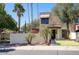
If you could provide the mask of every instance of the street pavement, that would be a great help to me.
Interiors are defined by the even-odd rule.
[[[3,52],[0,47],[0,55],[79,55],[79,46],[17,46],[19,47],[15,47],[5,48]],[[6,51],[7,48],[8,51]]]

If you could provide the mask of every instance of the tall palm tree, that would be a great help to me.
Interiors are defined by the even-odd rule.
[[[38,24],[40,24],[39,21],[40,23],[39,12],[40,14],[39,8],[39,4],[37,2],[37,16]]]
[[[18,31],[20,31],[20,19],[22,15],[23,17],[23,13],[25,12],[25,10],[21,4],[19,3],[15,3],[14,6],[13,12],[17,12],[16,13],[18,17]]]
[[[34,4],[31,3],[27,4],[28,13],[29,25],[29,31],[30,31],[32,27],[30,26],[31,20],[33,23],[33,5]]]
[[[34,4],[30,3],[30,12],[31,20],[33,23],[33,5]]]
[[[26,20],[25,22],[25,34],[26,32]]]
[[[39,22],[39,12],[40,14],[39,9],[39,4],[37,2],[37,18]]]
[[[29,9],[30,21],[34,22],[33,21],[33,4],[31,3],[30,2],[29,7],[30,11]],[[32,28],[32,26],[30,26],[30,31]]]
[[[30,10],[29,12],[30,8],[29,3],[27,5],[28,12],[28,16],[29,24],[29,32],[30,30]]]

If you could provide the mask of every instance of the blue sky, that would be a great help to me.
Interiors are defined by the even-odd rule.
[[[54,9],[55,5],[56,4],[50,3],[40,3],[37,5],[39,5],[38,9],[39,7],[39,12],[50,12],[53,7]],[[15,20],[16,21],[18,22],[18,18],[16,14],[15,12],[14,14],[13,10],[12,12],[14,5],[13,3],[7,3],[5,7],[5,9],[8,14],[12,15],[12,16]],[[24,16],[21,17],[21,27],[23,24],[24,26],[25,20],[27,24],[29,22],[28,19],[28,14],[27,3],[23,3],[25,4],[22,4],[25,10]],[[36,8],[37,4],[36,3],[33,3],[33,19],[36,19],[37,17],[37,6]]]

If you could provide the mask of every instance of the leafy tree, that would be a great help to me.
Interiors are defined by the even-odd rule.
[[[12,15],[7,14],[5,10],[5,4],[2,4],[1,2],[0,7],[0,28],[2,29],[6,28],[7,29],[15,30],[17,28],[16,25],[16,24],[15,20],[10,16]]]
[[[25,10],[21,4],[17,3],[15,3],[14,6],[13,12],[17,12],[16,13],[18,17],[18,31],[20,31],[20,19],[22,15],[23,17],[23,13],[25,12]]]
[[[79,8],[76,6],[79,6],[79,5],[75,6],[74,5],[73,3],[69,3],[71,4],[67,3],[63,4],[64,3],[60,4],[56,4],[55,8],[52,10],[52,12],[51,17],[53,15],[57,15],[60,19],[62,22],[66,23],[67,27],[67,37],[69,38],[70,29],[69,28],[69,24],[74,22],[75,19],[79,17],[76,16],[78,16]],[[78,10],[77,11],[77,9],[78,9]]]
[[[39,24],[38,20],[33,20],[31,24],[32,28],[39,28]]]
[[[0,6],[0,28],[4,27],[6,23],[4,23],[5,21],[4,17],[6,13],[5,9],[4,11],[5,6],[6,5],[1,3]]]
[[[31,23],[26,25],[25,23],[22,27],[22,29],[25,33],[25,31],[28,32],[30,31],[29,25],[30,26],[33,28],[39,29],[37,28],[39,28],[39,24],[38,20],[33,20]]]
[[[7,14],[5,18],[7,23],[7,28],[9,28],[13,30],[17,30],[17,24],[15,20],[10,16],[12,15]]]
[[[25,24],[26,25],[23,25],[21,29],[24,31],[22,32],[29,32],[29,26]]]

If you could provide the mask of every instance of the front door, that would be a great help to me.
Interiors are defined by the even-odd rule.
[[[54,39],[56,38],[56,30],[52,30],[52,33],[51,38]]]

